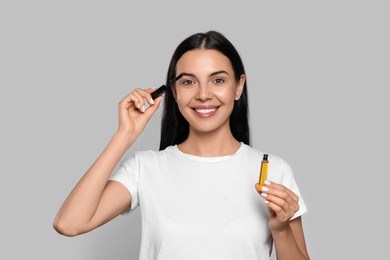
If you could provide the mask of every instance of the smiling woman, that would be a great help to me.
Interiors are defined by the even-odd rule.
[[[250,260],[269,259],[273,243],[279,260],[292,259],[308,259],[301,221],[301,217],[307,210],[290,167],[283,159],[269,154],[268,180],[261,186],[257,185],[259,170],[264,153],[250,147],[246,77],[244,67],[238,52],[222,34],[211,31],[206,33],[199,33],[189,37],[178,46],[172,57],[168,72],[161,130],[160,151],[141,151],[122,161],[116,171],[113,171],[123,155],[141,134],[147,123],[159,107],[163,97],[152,98],[153,89],[135,89],[119,103],[119,128],[104,151],[71,192],[56,216],[54,227],[61,234],[72,236],[90,231],[118,216],[131,212],[139,206],[142,213],[142,240],[139,259],[149,260],[156,259],[182,260],[189,259],[241,259]],[[145,110],[145,100],[151,105]]]
[[[235,98],[234,104],[228,122],[230,126],[230,132],[237,141],[250,145],[250,138],[248,118],[248,102],[244,66],[240,56],[234,46],[221,34],[217,32],[211,31],[210,32],[194,34],[186,39],[178,46],[173,55],[170,63],[167,75],[167,82],[184,71],[191,81],[179,81],[183,84],[195,84],[198,88],[197,98],[205,98],[201,95],[209,95],[213,93],[203,91],[210,89],[205,87],[211,85],[213,78],[215,82],[225,81],[223,85],[228,84],[231,86],[235,84],[240,92]],[[183,143],[187,138],[189,133],[189,122],[182,115],[179,110],[178,104],[172,91],[177,89],[173,88],[167,90],[165,101],[161,132],[160,151],[171,145]],[[205,76],[207,75],[209,84],[205,85]],[[197,58],[193,60],[190,58]]]
[[[182,151],[186,151],[186,145],[188,141],[198,143],[200,143],[192,138],[199,138],[203,139],[207,135],[217,136],[226,143],[236,143],[235,147],[238,147],[238,141],[233,136],[230,130],[229,119],[234,106],[234,102],[241,96],[245,81],[245,75],[242,74],[239,81],[235,81],[235,74],[228,58],[216,50],[207,50],[206,49],[187,51],[178,61],[176,70],[178,74],[183,74],[183,77],[174,85],[173,92],[178,108],[180,112],[189,124],[189,135],[185,141],[178,146]]]

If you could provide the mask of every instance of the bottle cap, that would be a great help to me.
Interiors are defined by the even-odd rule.
[[[263,157],[263,161],[268,161],[268,154],[264,154]]]

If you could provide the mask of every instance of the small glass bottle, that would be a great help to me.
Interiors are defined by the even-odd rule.
[[[264,181],[267,180],[268,170],[269,161],[268,160],[268,154],[264,154],[263,159],[261,164],[259,180],[260,189],[263,185],[264,187]]]

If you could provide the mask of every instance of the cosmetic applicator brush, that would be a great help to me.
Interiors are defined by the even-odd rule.
[[[155,91],[151,94],[151,95],[153,99],[153,100],[165,93],[168,87],[165,85],[163,85],[160,87]],[[169,88],[174,82],[175,82],[181,78],[184,74],[182,73],[180,74],[174,79],[168,83]]]

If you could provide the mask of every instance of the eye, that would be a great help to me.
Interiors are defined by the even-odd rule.
[[[226,81],[225,80],[221,78],[217,78],[213,80],[213,83],[216,84],[222,84]]]
[[[189,86],[195,84],[195,82],[193,80],[189,79],[184,79],[186,80],[182,80],[181,83],[182,85]]]

